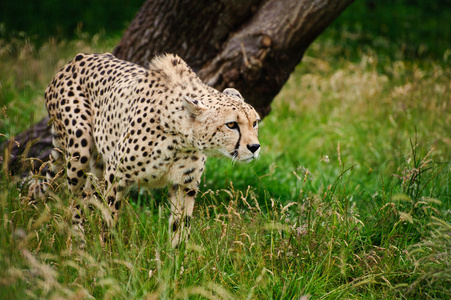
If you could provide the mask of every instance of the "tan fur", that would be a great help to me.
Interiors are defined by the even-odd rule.
[[[187,230],[181,230],[189,225],[195,198],[207,156],[225,156],[235,160],[248,161],[256,158],[260,152],[257,132],[258,114],[251,106],[245,103],[238,91],[229,88],[222,93],[204,84],[180,57],[173,55],[158,56],[150,62],[148,69],[120,60],[109,54],[79,54],[54,77],[45,94],[47,107],[54,131],[53,144],[65,154],[68,185],[73,193],[84,192],[85,196],[91,196],[94,192],[94,186],[85,173],[93,173],[104,185],[104,194],[115,221],[124,194],[129,187],[135,184],[146,185],[151,188],[158,188],[170,185],[170,198],[172,210],[170,224],[173,246],[177,245],[187,234]],[[56,162],[48,174],[49,181],[58,170]],[[52,161],[63,161],[57,151],[52,151]],[[81,221],[81,216],[76,212],[75,221]]]

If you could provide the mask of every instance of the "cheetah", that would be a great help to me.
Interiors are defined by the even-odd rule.
[[[169,225],[172,246],[176,247],[188,237],[195,199],[207,157],[227,157],[235,161],[249,162],[257,158],[260,151],[258,132],[259,115],[251,105],[247,104],[237,90],[228,87],[222,93],[203,83],[181,58],[172,54],[157,56],[151,60],[147,68],[121,60],[109,53],[101,54],[79,54],[56,74],[45,92],[46,105],[51,122],[53,150],[50,155],[51,166],[46,175],[47,184],[66,166],[67,185],[72,193],[87,197],[96,197],[96,182],[100,183],[103,198],[111,213],[107,226],[115,226],[124,195],[132,185],[145,186],[152,189],[169,186],[168,194],[171,210]],[[80,210],[75,209],[73,221],[81,223],[82,218]]]

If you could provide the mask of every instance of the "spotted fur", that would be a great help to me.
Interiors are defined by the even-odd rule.
[[[169,196],[171,203],[170,227],[174,246],[186,237],[189,221],[192,215],[195,198],[207,156],[225,156],[237,161],[251,161],[259,155],[260,145],[257,137],[259,116],[251,106],[245,103],[239,92],[230,88],[220,92],[204,84],[180,57],[173,55],[165,55],[154,58],[147,69],[118,59],[111,54],[79,54],[55,76],[45,92],[46,104],[51,121],[54,149],[51,155],[52,166],[47,175],[49,182],[64,163],[67,168],[67,184],[72,192],[89,198],[94,194],[96,178],[100,183],[112,215],[110,225],[115,224],[124,194],[130,186],[137,184],[151,188],[160,188],[170,185]],[[82,216],[77,212],[73,217],[79,221]]]

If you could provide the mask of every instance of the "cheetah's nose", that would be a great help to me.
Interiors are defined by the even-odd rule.
[[[247,148],[253,153],[255,153],[260,147],[260,145],[258,144],[250,144],[252,145],[247,145]]]

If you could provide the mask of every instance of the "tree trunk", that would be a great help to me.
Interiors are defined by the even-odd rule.
[[[181,0],[147,0],[142,7],[124,34],[118,46],[114,49],[113,54],[119,58],[145,66],[155,54],[176,53],[188,63],[204,82],[220,90],[226,87],[233,87],[240,91],[246,101],[255,107],[263,118],[270,112],[270,103],[288,79],[290,74],[301,60],[306,49],[313,41],[353,0],[227,0],[219,1],[201,0],[197,1]],[[37,139],[41,140],[30,146],[27,155],[45,160],[50,152],[51,142],[49,130],[45,130],[48,119],[44,119],[29,130],[16,137],[20,147],[15,142],[10,142],[5,158],[9,158],[9,162],[17,164],[19,159],[24,156],[24,146]]]

